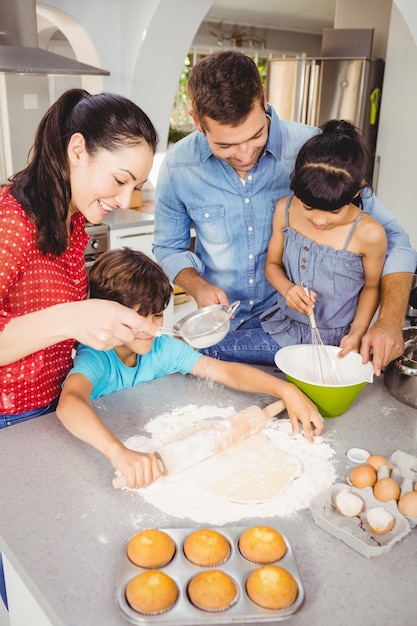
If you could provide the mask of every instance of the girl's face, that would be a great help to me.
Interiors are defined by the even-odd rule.
[[[317,230],[329,230],[334,227],[345,224],[350,205],[345,205],[338,209],[333,211],[329,211],[311,208],[300,202],[303,217]]]
[[[146,142],[137,145],[122,147],[116,151],[101,150],[93,156],[89,155],[86,150],[83,136],[77,132],[71,139],[68,148],[69,165],[70,169],[71,197],[68,218],[77,211],[81,212],[90,223],[98,224],[115,209],[124,208],[129,208],[133,191],[141,189],[148,176],[152,166],[153,158],[153,151]]]

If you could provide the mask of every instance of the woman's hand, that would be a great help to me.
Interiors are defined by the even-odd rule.
[[[84,301],[68,304],[67,314],[70,316],[68,320],[70,327],[67,332],[67,336],[75,339],[79,342],[98,350],[105,350],[131,342],[135,337],[135,333],[132,329],[144,331],[153,336],[158,335],[158,327],[131,309],[116,302],[98,299],[90,299]]]

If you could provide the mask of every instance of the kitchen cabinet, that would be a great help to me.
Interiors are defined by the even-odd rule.
[[[153,258],[152,250],[153,240],[154,239],[153,222],[152,224],[141,226],[131,226],[124,228],[110,229],[110,249],[115,249],[123,247],[127,247],[144,253]]]

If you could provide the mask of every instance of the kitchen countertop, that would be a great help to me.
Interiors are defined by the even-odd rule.
[[[135,209],[121,209],[115,210],[104,219],[103,223],[107,224],[112,229],[119,229],[131,227],[154,225],[153,201],[144,201],[142,207]]]
[[[193,527],[199,524],[163,513],[134,493],[112,488],[113,469],[107,459],[69,434],[52,413],[1,431],[0,480],[0,549],[41,606],[54,626],[121,626],[127,623],[116,605],[115,590],[119,554],[123,541],[143,527]],[[306,509],[288,518],[263,518],[261,523],[276,525],[291,542],[305,589],[306,599],[299,611],[288,619],[290,626],[353,626],[385,626],[392,623],[404,626],[415,626],[417,611],[416,577],[417,529],[413,530],[387,553],[367,559],[315,524],[310,511]],[[339,480],[345,481],[354,465],[345,456],[350,447],[362,447],[389,457],[397,448],[415,456],[417,448],[417,411],[394,400],[384,388],[382,378],[367,385],[351,408],[341,417],[326,420],[325,433],[336,452],[334,460]],[[92,401],[105,423],[123,440],[140,433],[146,421],[174,408],[191,403],[199,405],[234,406],[237,411],[254,403],[264,406],[272,399],[267,396],[232,391],[221,386],[204,386],[200,380],[176,374]],[[256,524],[256,518],[241,520],[236,526]]]

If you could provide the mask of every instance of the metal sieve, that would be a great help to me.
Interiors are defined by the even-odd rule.
[[[175,323],[172,328],[161,327],[159,330],[160,334],[168,334],[182,338],[189,344],[198,349],[209,347],[216,344],[225,337],[230,327],[230,320],[241,301],[237,301],[230,305],[213,305],[201,308],[189,314]]]

